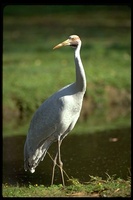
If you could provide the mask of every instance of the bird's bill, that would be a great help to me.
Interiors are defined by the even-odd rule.
[[[55,49],[59,48],[63,46],[67,46],[70,45],[70,40],[68,39],[63,42],[55,46],[53,49]]]

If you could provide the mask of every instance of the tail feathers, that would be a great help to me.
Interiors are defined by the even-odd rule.
[[[41,161],[43,160],[47,152],[47,151],[53,142],[56,141],[55,138],[54,134],[53,137],[47,138],[47,140],[41,141],[37,146],[36,148],[35,146],[31,141],[27,138],[24,149],[24,167],[25,171],[29,170],[32,173],[36,172],[35,171],[36,166],[37,167],[40,162]],[[34,146],[34,148],[32,147]]]
[[[37,167],[41,160],[42,162],[46,154],[49,147],[50,147],[51,143],[47,143],[47,142],[38,147],[35,151],[31,151],[31,148],[30,150],[29,145],[27,148],[27,143],[25,144],[25,148],[24,163],[24,167],[25,171],[29,170],[32,174],[33,173],[35,172],[35,168]]]
[[[43,149],[43,150],[40,148],[39,148],[35,151],[34,155],[33,155],[28,158],[27,156],[26,159],[24,161],[24,167],[25,171],[29,170],[32,174],[33,173],[35,172],[35,168],[37,167],[41,160],[42,161],[43,160],[46,154],[47,150],[48,149]]]

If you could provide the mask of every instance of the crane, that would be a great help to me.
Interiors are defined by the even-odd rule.
[[[54,158],[51,184],[53,184],[55,171],[55,167],[57,164],[57,157],[58,161],[62,179],[63,186],[65,186],[63,171],[63,163],[61,159],[61,153],[60,148],[63,140],[74,127],[80,115],[83,99],[86,89],[86,78],[84,68],[80,57],[81,41],[79,36],[75,35],[71,35],[68,39],[63,42],[57,45],[52,49],[56,49],[65,46],[69,46],[73,47],[75,51],[74,50],[75,70],[76,78],[75,82],[64,87],[52,95],[42,103],[42,104],[37,110],[33,116],[30,124],[24,147],[24,167],[25,171],[29,170],[31,173],[35,173],[35,169],[38,165],[44,158],[49,148],[53,142],[57,142],[58,146],[57,151]]]

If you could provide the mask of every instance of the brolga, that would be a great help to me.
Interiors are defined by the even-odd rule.
[[[24,148],[24,167],[25,171],[29,170],[31,173],[35,173],[35,169],[38,165],[44,158],[49,148],[53,142],[57,142],[58,146],[57,151],[54,158],[51,184],[53,184],[55,171],[55,167],[58,160],[58,165],[60,169],[63,187],[65,184],[63,170],[63,163],[61,160],[61,153],[60,148],[63,140],[74,127],[80,115],[81,110],[84,96],[86,89],[86,78],[83,65],[81,59],[80,55],[81,43],[80,37],[76,35],[71,35],[68,39],[52,48],[55,49],[65,46],[69,46],[73,47],[74,51],[75,69],[76,79],[75,77],[75,82],[64,87],[45,100],[42,104],[37,110],[33,116],[30,124],[26,140]]]

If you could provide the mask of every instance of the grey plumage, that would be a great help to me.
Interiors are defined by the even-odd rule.
[[[38,166],[39,162],[43,160],[49,148],[52,143],[58,141],[58,151],[55,158],[54,169],[56,164],[57,157],[59,156],[59,163],[61,171],[62,179],[64,186],[64,179],[62,169],[62,164],[60,154],[60,146],[62,141],[67,135],[74,127],[79,117],[82,106],[83,98],[86,88],[86,79],[84,69],[80,57],[80,52],[81,42],[80,38],[76,35],[71,35],[69,39],[65,41],[54,47],[54,49],[64,46],[69,45],[75,47],[75,52],[74,56],[76,69],[76,81],[73,83],[61,89],[48,98],[37,110],[34,115],[31,121],[26,140],[24,148],[24,169],[29,171],[33,173],[36,167]],[[53,184],[54,175],[54,171],[53,169],[52,182]]]

